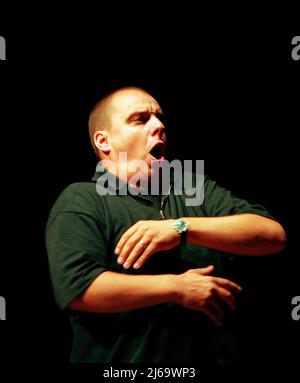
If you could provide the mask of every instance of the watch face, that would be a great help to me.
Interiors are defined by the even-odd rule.
[[[174,225],[175,229],[180,233],[186,232],[188,228],[188,224],[183,220],[177,220]]]

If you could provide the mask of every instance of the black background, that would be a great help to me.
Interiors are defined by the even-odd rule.
[[[169,137],[172,156],[183,160],[205,158],[206,173],[240,197],[265,205],[269,211],[281,221],[288,233],[288,248],[283,254],[262,259],[245,261],[249,279],[257,270],[264,275],[264,294],[260,303],[263,314],[262,323],[269,328],[265,360],[297,361],[299,357],[299,323],[291,320],[291,299],[300,293],[299,279],[298,222],[299,211],[298,150],[300,62],[293,61],[291,55],[291,40],[300,31],[280,27],[280,18],[272,25],[262,19],[264,28],[258,29],[254,19],[246,27],[241,20],[234,29],[227,23],[218,29],[212,25],[208,28],[200,27],[203,15],[184,26],[180,21],[174,22],[171,29],[164,27],[162,17],[155,21],[136,24],[113,19],[102,28],[86,29],[80,24],[76,30],[66,27],[59,33],[53,23],[43,30],[43,19],[35,19],[35,28],[22,27],[17,34],[10,29],[0,30],[7,43],[7,60],[0,62],[1,124],[1,194],[2,240],[0,264],[0,295],[5,297],[7,302],[7,320],[0,323],[1,361],[67,361],[71,336],[67,320],[55,306],[51,289],[44,243],[44,230],[50,208],[63,188],[72,182],[89,179],[93,174],[96,162],[90,146],[87,131],[88,113],[95,102],[104,94],[116,86],[133,85],[145,87],[156,95],[167,115]],[[102,26],[103,14],[98,21]],[[116,24],[119,28],[114,37]]]

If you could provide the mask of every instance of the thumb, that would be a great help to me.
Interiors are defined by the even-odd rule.
[[[195,269],[195,271],[202,275],[208,275],[212,274],[214,270],[214,266],[212,265],[209,266],[205,268],[203,268]]]

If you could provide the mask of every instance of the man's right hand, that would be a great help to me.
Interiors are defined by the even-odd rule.
[[[208,267],[200,269],[193,269],[188,271],[183,274],[176,276],[177,303],[189,309],[201,311],[207,315],[216,325],[221,326],[224,318],[224,311],[222,306],[222,302],[226,304],[230,309],[235,310],[236,307],[234,293],[241,293],[242,289],[239,285],[229,280],[212,276],[214,269],[213,265]]]
[[[68,306],[70,310],[100,313],[119,313],[157,305],[169,302],[174,302],[192,310],[203,311],[216,325],[221,325],[224,316],[223,303],[234,310],[235,308],[235,302],[234,293],[240,293],[241,289],[238,285],[226,279],[215,277],[212,275],[214,270],[213,265],[208,267],[200,269],[193,269],[179,275],[170,274],[158,275],[131,275],[109,271],[102,272],[89,286],[86,290],[72,300]]]

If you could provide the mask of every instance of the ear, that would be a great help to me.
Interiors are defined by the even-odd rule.
[[[108,132],[106,131],[96,131],[94,134],[94,140],[95,146],[105,154],[107,155],[110,153],[111,149],[108,138]]]

